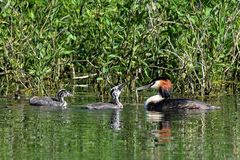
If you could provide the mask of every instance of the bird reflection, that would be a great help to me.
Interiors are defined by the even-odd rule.
[[[162,143],[163,142],[171,142],[171,136],[172,138],[171,130],[170,121],[163,121],[163,122],[159,124],[159,137]]]
[[[121,129],[120,116],[120,112],[123,110],[119,109],[114,109],[116,110],[113,110],[111,117],[111,125],[110,125],[113,130],[115,131],[119,131]]]
[[[151,134],[152,134],[154,138],[154,142],[157,143],[164,143],[171,142],[172,139],[171,126],[169,118],[170,115],[159,113],[161,112],[148,111],[147,114],[148,120],[153,124],[157,124],[156,128],[152,130],[151,129]]]

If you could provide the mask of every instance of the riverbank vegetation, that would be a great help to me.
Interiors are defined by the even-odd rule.
[[[236,0],[227,1],[181,0],[166,1],[162,0],[150,1],[140,0],[136,1],[114,0],[67,0],[42,1],[44,0],[12,1],[0,1],[1,12],[0,17],[0,72],[1,94],[7,94],[18,89],[36,89],[40,91],[44,89],[55,89],[61,82],[80,83],[84,78],[89,77],[84,81],[103,91],[117,83],[127,81],[131,90],[136,86],[143,84],[158,76],[169,76],[174,83],[174,92],[198,95],[202,96],[225,91],[229,93],[235,92],[239,89],[240,71],[240,52],[239,48],[240,40],[240,2]]]

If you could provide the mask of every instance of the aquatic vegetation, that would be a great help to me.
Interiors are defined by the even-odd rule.
[[[0,1],[0,8],[0,65],[0,81],[2,95],[17,89],[37,88],[41,92],[46,88],[51,88],[67,80],[88,75],[93,75],[88,83],[95,84],[101,92],[108,91],[111,85],[126,81],[130,82],[129,87],[134,89],[136,82],[143,83],[158,75],[169,76],[175,83],[176,92],[184,92],[196,95],[206,95],[220,91],[235,92],[239,89],[239,75],[240,57],[239,53],[240,3],[236,0],[228,2],[222,1],[190,1],[184,0],[167,2],[162,0],[156,1],[96,1],[86,0],[78,1],[72,0],[66,1],[62,0],[49,2],[40,0],[36,1]]]

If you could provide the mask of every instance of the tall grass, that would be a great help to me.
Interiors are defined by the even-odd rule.
[[[224,1],[205,1],[197,0],[149,1],[99,0],[95,1],[89,0],[56,0],[48,2],[42,0],[30,1],[1,1],[0,28],[0,73],[1,93],[5,94],[18,88],[22,89],[35,88],[39,91],[59,87],[60,82],[85,75],[94,74],[89,82],[104,91],[108,86],[125,81],[129,82],[129,87],[133,89],[137,85],[143,84],[157,76],[169,76],[175,84],[175,92],[202,95],[225,91],[230,92],[235,92],[239,89],[240,63],[239,47],[240,33],[240,4],[238,0]]]

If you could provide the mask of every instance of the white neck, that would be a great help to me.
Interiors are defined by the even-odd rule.
[[[121,102],[120,102],[118,98],[117,98],[115,102],[120,108],[123,108],[123,106]]]
[[[150,97],[146,100],[145,105],[148,105],[150,103],[154,103],[154,104],[159,102],[165,99],[166,98],[164,98],[160,95],[155,95]]]
[[[67,106],[67,102],[63,100],[63,105],[61,106],[66,107]]]
[[[64,99],[64,97],[59,97],[59,102],[63,103],[62,104],[61,106],[66,107],[67,105],[67,103]]]
[[[59,97],[59,101],[61,102],[65,102],[64,97]]]

